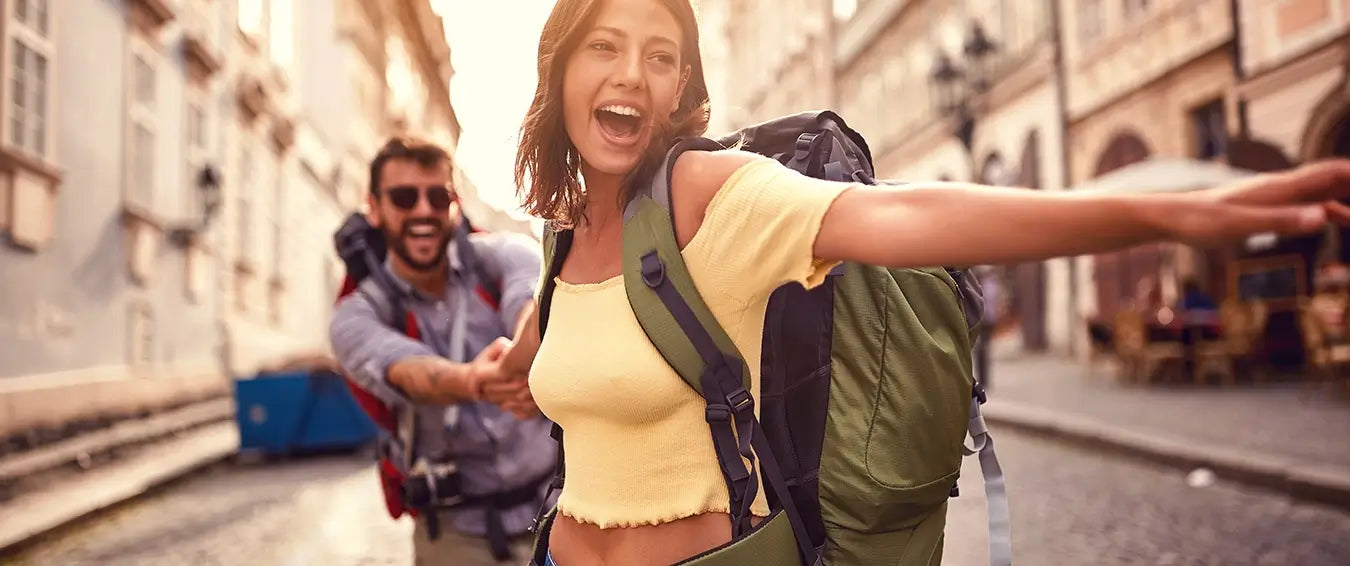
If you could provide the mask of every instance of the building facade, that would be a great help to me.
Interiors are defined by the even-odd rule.
[[[1333,156],[1350,157],[1350,61],[1350,1],[1342,0],[1242,0],[1238,4],[1241,27],[1238,71],[1240,75],[1238,128],[1255,140],[1274,147],[1289,161],[1298,162]]]
[[[0,295],[0,437],[27,430],[128,415],[228,393],[229,377],[243,377],[291,355],[327,352],[326,325],[343,270],[332,248],[332,233],[346,215],[365,206],[368,161],[384,137],[397,132],[418,133],[454,150],[460,129],[447,93],[452,72],[443,26],[427,0],[388,2],[373,0],[100,0],[85,2],[20,0],[2,3],[0,56],[3,66],[0,113]],[[467,194],[466,208],[482,206]]]
[[[0,194],[0,231],[5,232],[0,256],[0,410],[0,435],[107,413],[130,412],[225,391],[218,363],[216,306],[209,274],[209,244],[195,236],[203,214],[199,173],[218,145],[206,134],[204,101],[221,88],[222,29],[201,24],[225,11],[220,2],[106,1],[73,3],[42,0],[3,2],[3,106],[4,182]]]
[[[729,62],[730,55],[728,26],[733,0],[699,0],[695,5],[699,22],[700,42],[700,50],[704,65],[705,81],[708,87],[711,108],[708,135],[719,136],[734,129],[734,124],[728,115],[731,102],[728,96]]]
[[[714,116],[723,112],[730,129],[739,128],[776,117],[808,110],[830,108],[834,103],[832,16],[833,6],[831,0],[714,0],[727,3],[722,13],[725,53],[714,55],[714,61],[725,61],[726,70],[719,78],[726,103],[713,107]]]
[[[839,26],[835,62],[839,109],[871,143],[879,176],[907,180],[957,180],[1058,191],[1065,187],[1062,120],[1051,2],[1018,2],[929,0],[925,1],[870,0],[859,4],[856,14]],[[1067,349],[1071,341],[1070,290],[1070,261],[1056,261],[1005,266],[995,269],[1006,291],[998,306],[1001,324],[1018,328],[1025,349]],[[945,85],[935,82],[934,70],[943,59],[963,77]],[[987,54],[977,60],[967,55],[967,44],[978,35],[986,41]],[[971,120],[950,111],[951,97],[965,98]],[[962,123],[968,128],[962,141]]]
[[[1233,133],[1238,107],[1234,58],[1236,20],[1230,0],[1145,1],[1113,2],[1085,0],[1063,3],[1063,39],[1067,77],[1071,180],[1075,184],[1154,157],[1176,157],[1207,161],[1227,161],[1227,141]],[[1139,295],[1141,286],[1158,279],[1164,284],[1164,299],[1176,296],[1175,282],[1191,276],[1207,277],[1206,261],[1192,250],[1157,244],[1079,259],[1079,308],[1084,317],[1107,319]]]
[[[428,138],[454,152],[461,129],[449,101],[450,53],[441,21],[427,1],[393,3],[364,0],[301,2],[294,0],[236,0],[234,46],[227,71],[235,88],[224,102],[226,154],[225,210],[228,258],[224,277],[233,283],[224,290],[227,364],[231,375],[246,375],[287,355],[327,351],[326,326],[342,269],[332,251],[331,236],[348,213],[362,209],[367,192],[369,160],[388,135],[406,133]]]
[[[1156,157],[1220,162],[1246,170],[1267,171],[1326,156],[1350,153],[1350,0],[1044,0],[1021,2],[982,0],[835,0],[836,18],[819,15],[827,8],[810,3],[826,30],[804,16],[789,24],[776,19],[792,11],[776,2],[731,1],[727,14],[727,97],[735,110],[733,128],[766,117],[823,105],[836,108],[871,143],[879,175],[896,178],[968,180],[1043,190],[1071,189],[1104,174]],[[1012,293],[1006,306],[1029,349],[1083,350],[1086,320],[1111,317],[1150,277],[1172,282],[1164,296],[1174,297],[1178,281],[1192,276],[1210,288],[1227,288],[1234,274],[1229,264],[1250,255],[1247,250],[1194,250],[1150,244],[1116,253],[1008,267],[1003,271]],[[832,38],[829,86],[792,79],[825,75],[813,58],[789,59],[797,42],[820,36]],[[934,79],[939,66],[959,76],[983,78],[977,91],[971,81],[960,81],[968,114],[952,112],[951,87],[939,91]],[[1295,242],[1276,246],[1276,252],[1336,254],[1350,260],[1350,247]],[[968,52],[977,24],[991,55],[973,61]]]

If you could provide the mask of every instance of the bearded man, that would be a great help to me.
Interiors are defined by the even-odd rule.
[[[391,277],[366,277],[361,287],[341,299],[329,328],[334,354],[352,382],[400,415],[400,430],[388,442],[397,447],[410,485],[386,490],[421,503],[397,503],[418,513],[414,538],[416,563],[471,565],[525,560],[532,542],[528,529],[542,503],[556,462],[556,447],[549,436],[550,424],[535,408],[525,383],[499,370],[504,356],[510,356],[509,339],[532,314],[542,258],[539,244],[525,235],[468,231],[454,185],[454,165],[447,151],[429,142],[399,137],[388,141],[371,162],[367,222],[382,235],[387,251],[382,269]],[[388,294],[395,295],[405,316],[387,314]],[[376,279],[387,282],[378,289],[368,284]]]

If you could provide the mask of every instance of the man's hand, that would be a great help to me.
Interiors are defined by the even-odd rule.
[[[486,395],[488,389],[505,380],[507,376],[502,370],[502,356],[510,347],[510,340],[504,337],[499,337],[478,353],[468,366],[468,379],[473,392],[473,400],[487,400],[495,403],[496,401]]]

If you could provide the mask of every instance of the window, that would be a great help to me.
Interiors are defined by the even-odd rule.
[[[10,53],[8,57],[7,130],[5,141],[11,147],[41,158],[49,157],[48,151],[50,127],[48,118],[50,105],[50,71],[52,54],[51,21],[47,0],[19,0],[7,3],[13,10],[7,30],[6,42]]]
[[[834,18],[838,21],[848,21],[856,12],[859,4],[858,0],[833,0],[832,10]]]
[[[1226,155],[1227,130],[1225,109],[1223,99],[1219,98],[1197,108],[1190,113],[1190,120],[1193,131],[1193,154],[1200,159],[1212,159]]]
[[[238,28],[247,36],[256,38],[261,36],[264,29],[264,0],[238,0],[237,5],[237,14]]]
[[[184,159],[185,175],[183,179],[183,190],[187,197],[182,200],[182,212],[186,218],[194,220],[202,218],[204,201],[198,181],[201,170],[207,165],[208,147],[207,121],[204,102],[205,94],[191,88],[187,93],[187,97],[184,133]]]
[[[1122,0],[1123,4],[1122,9],[1125,20],[1131,21],[1145,14],[1148,10],[1151,4],[1150,0]]]
[[[272,207],[268,214],[270,233],[271,272],[274,277],[279,277],[285,264],[285,258],[283,252],[284,240],[283,236],[284,216],[286,209],[286,178],[282,156],[274,153],[273,158],[275,165],[273,169],[274,175],[274,191]]]
[[[1078,36],[1079,42],[1082,47],[1090,46],[1098,40],[1102,33],[1102,5],[1101,0],[1079,0],[1077,13],[1078,25]]]
[[[293,15],[293,0],[270,0],[269,40],[269,54],[275,63],[285,69],[289,69],[293,63],[294,52]]]
[[[127,357],[130,365],[138,366],[154,362],[155,336],[155,321],[150,305],[142,301],[137,301],[130,306],[128,314],[128,331],[126,335]]]
[[[906,117],[904,112],[900,110],[900,105],[895,104],[895,101],[906,100],[905,91],[907,82],[905,76],[907,60],[897,57],[886,62],[886,73],[884,102],[882,123],[884,128],[881,138],[883,145],[889,145],[898,139],[902,128],[906,126]]]
[[[253,173],[254,167],[252,151],[245,147],[241,149],[237,204],[236,228],[237,240],[237,259],[242,260],[249,258],[253,255],[252,218]]]
[[[128,202],[146,211],[158,211],[159,204],[155,180],[156,166],[156,106],[157,76],[155,63],[157,55],[140,41],[133,39],[131,46],[129,77],[128,132],[126,142],[127,173],[125,194]]]
[[[194,102],[188,104],[187,129],[187,141],[189,149],[198,150],[204,150],[206,145],[205,120],[204,112],[200,104]]]

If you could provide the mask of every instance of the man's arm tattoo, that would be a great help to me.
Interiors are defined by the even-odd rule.
[[[418,364],[409,369],[409,375],[406,383],[403,387],[406,394],[416,402],[428,404],[450,404],[460,401],[463,394],[463,384],[459,383],[462,368],[449,364]]]

